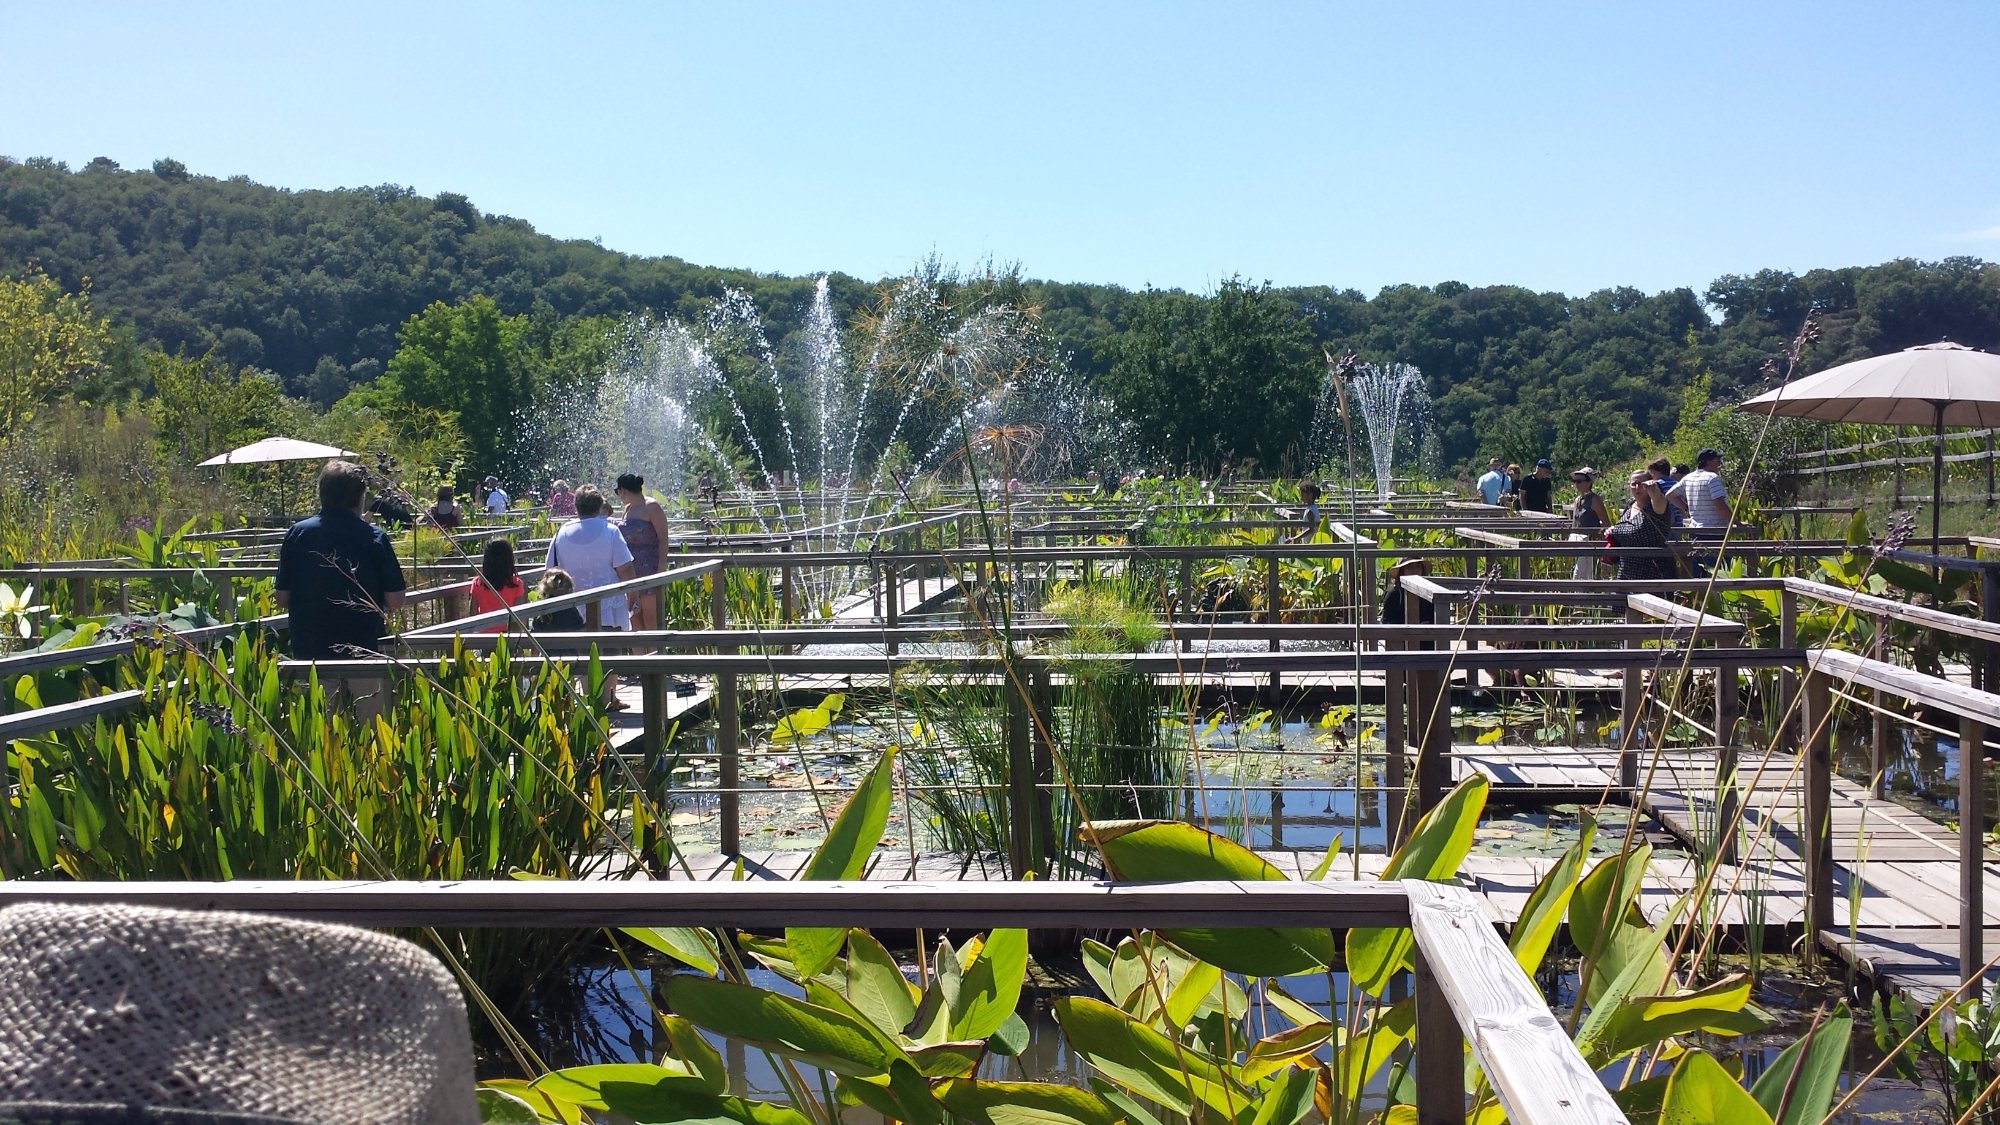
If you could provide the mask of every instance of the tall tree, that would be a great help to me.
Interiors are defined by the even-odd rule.
[[[400,401],[453,414],[470,447],[476,471],[496,473],[515,483],[528,467],[519,448],[522,412],[534,402],[534,383],[526,349],[527,317],[505,317],[492,299],[477,295],[455,305],[436,301],[408,320],[398,334],[398,347],[376,389],[376,396],[389,403]]]
[[[103,366],[113,340],[108,322],[91,309],[87,290],[67,294],[57,282],[35,268],[19,279],[0,278],[0,434],[12,433],[31,418],[38,408]]]
[[[1267,472],[1296,468],[1306,446],[1323,368],[1302,310],[1266,285],[1251,286],[1231,277],[1207,298],[1176,291],[1149,291],[1133,298],[1124,332],[1113,341],[1111,365],[1103,380],[1115,403],[1134,421],[1158,454],[1207,469],[1251,457]]]

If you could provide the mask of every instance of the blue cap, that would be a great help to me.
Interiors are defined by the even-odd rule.
[[[1536,463],[1537,468],[1553,468],[1552,462],[1547,459],[1539,459]]]

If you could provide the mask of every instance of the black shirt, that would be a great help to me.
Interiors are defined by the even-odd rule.
[[[292,655],[300,659],[349,659],[380,651],[387,624],[380,608],[387,594],[402,591],[407,587],[388,535],[351,511],[335,511],[301,520],[290,528],[279,550],[276,590],[289,592],[288,613]]]
[[[1554,478],[1531,475],[1521,479],[1518,486],[1521,509],[1540,512],[1551,512],[1553,491],[1556,482]]]

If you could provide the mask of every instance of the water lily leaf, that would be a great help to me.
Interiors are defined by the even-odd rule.
[[[1101,833],[1096,823],[1084,826],[1085,838],[1095,838],[1115,876],[1121,879],[1145,882],[1200,880],[1285,881],[1283,872],[1239,844],[1191,825],[1175,822],[1146,822],[1133,827],[1111,824]],[[1165,931],[1169,939],[1197,957],[1229,971],[1255,975],[1283,976],[1322,970],[1333,962],[1334,950],[1330,931],[1321,929],[1256,927],[1252,928],[1182,928]]]
[[[1812,1125],[1824,1119],[1835,1099],[1852,1032],[1853,1017],[1844,1003],[1807,1035],[1786,1047],[1764,1070],[1749,1092],[1779,1125]]]
[[[939,1100],[956,1116],[980,1125],[1116,1125],[1122,1115],[1090,1091],[1055,1083],[955,1080],[942,1083],[935,1092]]]
[[[1440,881],[1451,879],[1468,853],[1490,787],[1483,775],[1473,774],[1455,786],[1439,805],[1419,820],[1410,837],[1385,866],[1382,880],[1405,879]],[[1380,995],[1394,975],[1409,965],[1415,944],[1408,927],[1350,929],[1346,941],[1346,961],[1353,981],[1371,994]]]
[[[1692,1051],[1684,1056],[1668,1081],[1662,1105],[1660,1125],[1772,1125],[1772,1117],[1716,1060],[1704,1052]]]
[[[670,978],[665,990],[671,1009],[707,1030],[844,1075],[870,1077],[886,1074],[891,1059],[903,1053],[884,1050],[879,1032],[850,1017],[830,1009],[759,988],[697,976],[681,975]]]

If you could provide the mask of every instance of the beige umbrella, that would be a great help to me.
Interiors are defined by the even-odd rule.
[[[1943,465],[1943,430],[1947,427],[2000,427],[2000,356],[1947,341],[1839,365],[1757,396],[1741,405],[1745,411],[1834,422],[1901,425],[1930,425],[1935,433],[1933,475],[1932,554],[1938,551]]]
[[[273,436],[215,456],[199,463],[199,467],[209,467],[305,460],[321,460],[355,456],[351,452],[332,446],[280,436]]]

